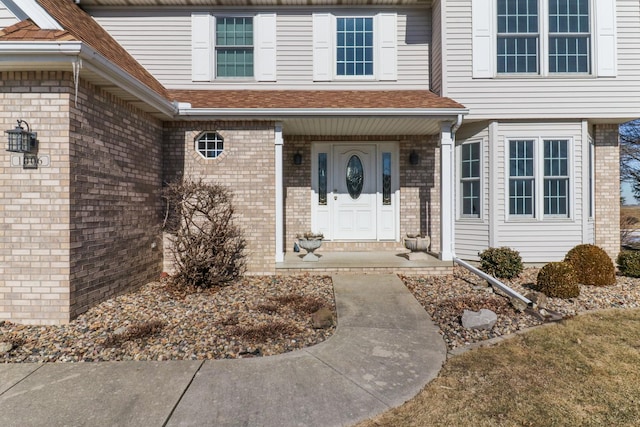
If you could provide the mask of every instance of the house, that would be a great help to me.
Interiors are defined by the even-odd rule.
[[[526,263],[558,260],[577,243],[598,243],[614,258],[619,248],[618,124],[637,117],[640,106],[640,11],[636,0],[372,0],[256,1],[232,0],[0,0],[0,122],[6,131],[35,132],[36,145],[0,153],[0,318],[27,323],[63,324],[100,301],[157,277],[164,267],[162,184],[183,176],[215,181],[233,188],[238,223],[248,236],[248,273],[273,274],[291,251],[296,234],[310,230],[324,233],[323,251],[397,250],[408,232],[431,236],[431,252],[444,261],[457,257],[472,260],[486,247],[508,246],[519,251]]]

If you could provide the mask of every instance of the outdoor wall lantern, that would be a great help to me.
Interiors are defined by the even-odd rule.
[[[21,153],[29,153],[35,150],[37,133],[35,132],[31,132],[29,125],[25,120],[17,120],[17,124],[14,129],[5,131],[8,136],[8,140],[7,151]],[[27,130],[22,127],[22,124],[26,124]]]
[[[415,166],[419,164],[419,157],[418,153],[414,150],[412,150],[409,156],[409,161],[410,165]]]
[[[29,124],[26,121],[19,119],[15,128],[4,132],[8,135],[8,140],[7,151],[24,154],[22,156],[22,165],[23,169],[37,169],[41,163],[41,159],[37,155],[37,132],[31,132]],[[25,131],[23,124],[27,126]]]
[[[293,157],[293,161],[294,165],[301,165],[302,163],[302,154],[299,152],[297,152]]]

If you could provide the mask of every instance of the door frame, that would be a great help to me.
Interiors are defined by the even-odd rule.
[[[395,141],[313,141],[311,150],[311,231],[323,233],[326,240],[339,241],[400,241],[400,179],[399,143]],[[343,240],[335,238],[333,227],[334,218],[333,175],[333,159],[334,147],[339,146],[376,145],[376,194],[375,198],[376,218],[376,238],[369,240]],[[319,205],[318,183],[318,153],[327,153],[327,171],[332,171],[327,176],[327,198],[326,205]],[[382,161],[383,153],[391,153],[391,205],[383,205],[382,182]]]

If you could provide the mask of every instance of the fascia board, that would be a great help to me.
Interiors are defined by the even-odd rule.
[[[355,117],[420,117],[427,118],[455,119],[460,115],[464,115],[468,114],[468,110],[451,108],[447,109],[382,109],[366,108],[360,109],[346,108],[342,109],[338,108],[325,108],[311,109],[295,108],[281,109],[277,108],[269,109],[224,109],[179,108],[179,117],[201,117],[205,116],[228,117],[308,117],[342,117],[346,116]]]
[[[34,0],[4,0],[4,2],[10,11],[14,12],[17,9],[21,10],[23,14],[30,18],[40,29],[47,30],[63,30],[63,28],[51,15]]]

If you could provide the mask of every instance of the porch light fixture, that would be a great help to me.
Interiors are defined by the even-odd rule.
[[[294,165],[301,165],[302,163],[302,154],[299,152],[297,152],[293,157],[293,161]]]
[[[36,143],[37,132],[31,132],[29,124],[25,121],[20,119],[21,120],[17,120],[17,126],[13,129],[4,132],[8,135],[8,140],[7,151],[21,153],[29,153],[35,150],[37,142]],[[22,127],[22,124],[26,124],[27,130]]]
[[[415,166],[419,164],[419,157],[418,153],[414,150],[412,150],[409,156],[409,161],[410,165]]]

